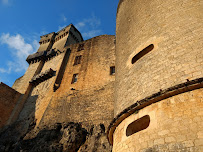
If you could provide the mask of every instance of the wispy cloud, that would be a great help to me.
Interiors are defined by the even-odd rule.
[[[4,5],[8,5],[9,4],[9,0],[1,0],[1,1]]]
[[[80,30],[82,28],[86,25],[85,22],[80,22],[76,24],[76,28]]]
[[[100,28],[101,22],[99,18],[98,18],[93,14],[92,13],[91,17],[83,19],[83,20],[75,24],[77,25],[75,25],[76,27],[82,34],[85,39],[91,38],[98,35],[102,33],[102,30]]]
[[[91,38],[96,36],[100,34],[101,32],[101,30],[89,30],[91,31],[83,32],[82,34],[84,38]]]
[[[8,45],[8,46],[12,51],[11,53],[13,57],[13,60],[7,62],[7,69],[0,67],[0,73],[9,73],[12,71],[16,72],[20,72],[26,70],[28,66],[28,65],[25,60],[29,54],[32,54],[37,49],[39,45],[38,45],[36,40],[34,40],[32,44],[26,43],[24,39],[20,34],[15,35],[11,36],[8,32],[7,34],[3,33],[0,38],[0,43]]]
[[[66,25],[62,25],[64,26],[58,26],[58,31],[59,31],[66,27]]]
[[[66,22],[67,21],[67,17],[63,14],[61,14],[59,15],[60,19],[59,17],[60,21]]]
[[[62,18],[65,23],[67,20],[66,16],[63,14],[62,13]]]
[[[0,68],[0,73],[7,73],[8,71],[3,68]]]
[[[36,51],[37,51],[40,45],[39,44],[37,40],[35,40],[32,42],[33,50]]]

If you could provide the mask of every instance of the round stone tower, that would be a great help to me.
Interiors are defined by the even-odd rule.
[[[203,88],[203,59],[202,30],[203,24],[202,19],[203,9],[201,0],[120,0],[118,7],[117,14],[116,41],[116,86],[114,118],[108,129],[108,137],[109,141],[113,146],[113,152],[122,152],[177,151],[203,151]]]

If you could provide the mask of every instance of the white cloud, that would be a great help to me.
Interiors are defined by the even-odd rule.
[[[7,68],[0,68],[0,73],[9,73],[12,71],[19,72],[23,71],[27,69],[28,65],[25,61],[28,55],[34,53],[37,49],[38,45],[36,40],[34,40],[32,44],[29,44],[25,42],[23,37],[19,34],[12,36],[8,33],[7,34],[3,33],[0,38],[0,43],[3,44],[7,44],[8,46],[12,51],[11,53],[13,57],[13,60],[7,62]]]
[[[58,32],[59,31],[66,27],[66,25],[62,25],[64,26],[59,26],[58,28]]]
[[[99,27],[101,23],[100,19],[98,19],[94,14],[89,18],[83,19],[83,20],[79,22],[75,25],[78,30],[82,30],[83,28],[88,26],[90,28],[98,28]]]
[[[76,24],[76,27],[78,30],[82,28],[86,25],[84,21],[82,22],[80,22]]]
[[[59,15],[62,17],[60,17],[63,22],[66,22],[67,20],[66,16],[63,14]]]
[[[68,19],[64,16],[66,15],[63,15],[63,21],[66,22],[67,20]]]
[[[96,36],[100,34],[101,32],[101,30],[93,30],[86,32],[82,33],[83,36],[86,37],[91,38]]]
[[[99,18],[98,18],[93,14],[92,13],[91,17],[83,19],[82,21],[78,22],[75,26],[82,34],[85,39],[91,38],[100,34],[101,34],[102,30],[100,28],[101,22]]]
[[[7,73],[8,71],[3,68],[0,68],[0,73]]]
[[[7,5],[8,3],[9,5],[9,0],[1,0],[3,4]]]
[[[38,50],[39,46],[40,46],[37,40],[34,40],[32,43],[33,48],[34,50]]]

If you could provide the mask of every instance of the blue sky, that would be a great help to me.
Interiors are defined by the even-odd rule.
[[[55,32],[68,25],[71,23],[75,25],[82,34],[85,40],[99,35],[107,34],[111,35],[115,35],[116,21],[116,11],[119,0],[0,0],[0,53],[1,51],[0,60],[0,82],[3,82],[10,86],[12,86],[15,80],[24,74],[28,66],[25,60],[28,55],[32,53],[36,52],[39,46],[38,41],[40,40],[40,36],[51,32]]]

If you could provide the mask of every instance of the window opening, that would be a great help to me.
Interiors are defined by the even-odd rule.
[[[110,67],[110,75],[114,75],[115,73],[115,66],[111,66],[113,67]]]
[[[84,44],[79,44],[78,49],[78,51],[84,50]]]
[[[154,45],[152,44],[148,46],[141,51],[133,57],[131,63],[133,64],[142,57],[146,54],[150,52],[152,49],[153,51]]]
[[[78,78],[78,74],[74,74],[72,80],[72,84],[77,82]]]
[[[74,65],[77,65],[81,63],[81,61],[82,55],[78,56],[75,57]]]
[[[149,115],[146,115],[136,120],[130,124],[128,126],[126,130],[126,136],[129,136],[145,129],[149,126],[150,122],[150,118]]]

